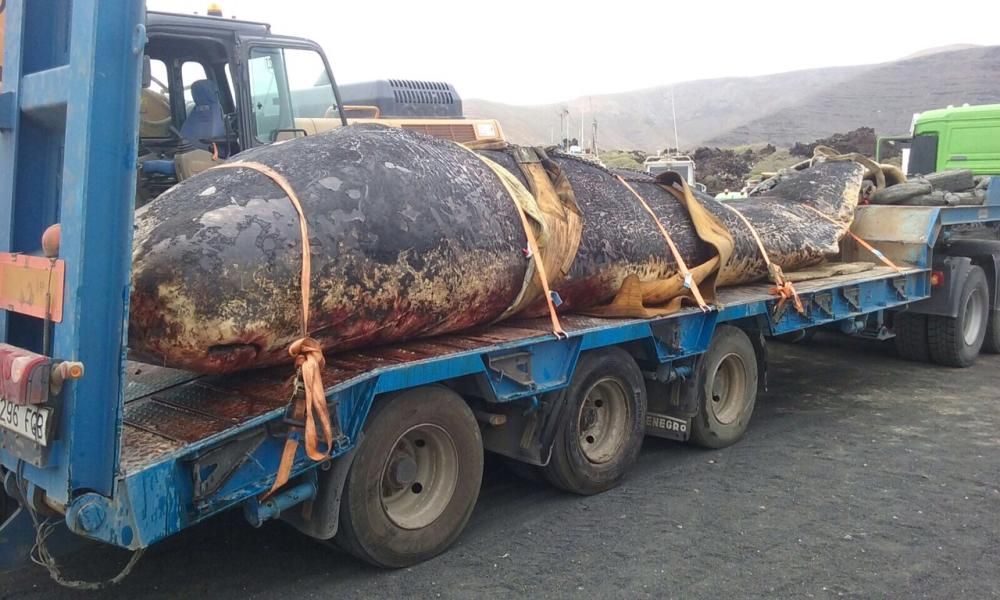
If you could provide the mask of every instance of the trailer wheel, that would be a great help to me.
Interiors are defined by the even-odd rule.
[[[444,387],[431,386],[411,390],[377,401],[365,427],[365,434],[347,478],[340,510],[340,526],[335,539],[339,546],[361,559],[380,567],[399,568],[419,563],[441,553],[453,543],[468,522],[478,497],[483,471],[483,447],[479,426],[469,406],[458,394]]]
[[[905,312],[894,313],[893,320],[893,329],[895,333],[894,343],[898,354],[902,359],[919,362],[930,362],[930,353],[928,343],[927,315]]]
[[[722,448],[737,442],[746,430],[754,409],[758,384],[758,368],[756,354],[748,336],[736,326],[720,325],[704,357],[702,373],[703,379],[699,388],[699,413],[692,421],[690,440],[694,443],[705,448]]]
[[[556,435],[549,464],[544,468],[545,477],[557,488],[583,495],[597,494],[617,486],[638,457],[644,433],[646,406],[645,382],[638,366],[628,353],[618,347],[583,353],[568,389],[563,421]]]
[[[928,316],[928,340],[931,359],[938,364],[955,367],[968,367],[974,363],[983,345],[988,326],[989,306],[989,290],[984,271],[979,266],[972,266],[964,283],[959,298],[959,309],[956,317]]]

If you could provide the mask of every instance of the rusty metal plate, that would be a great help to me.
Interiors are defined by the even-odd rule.
[[[191,372],[174,369],[133,361],[127,361],[125,369],[126,380],[125,397],[125,402],[129,403],[142,397],[197,379],[199,375]]]
[[[289,400],[288,394],[244,394],[211,385],[206,382],[198,381],[154,396],[155,401],[214,419],[224,420],[236,425],[255,417],[285,406]]]
[[[41,257],[9,253],[0,253],[0,309],[6,310],[39,318],[44,318],[48,315],[53,322],[61,322],[63,317],[63,302],[65,263],[62,259],[51,260]]]
[[[178,450],[183,447],[182,443],[127,424],[123,429],[120,467],[126,473],[133,473],[150,464],[165,455]]]
[[[184,410],[147,398],[127,405],[125,413],[125,423],[180,443],[190,443],[197,442],[233,426],[232,422]]]

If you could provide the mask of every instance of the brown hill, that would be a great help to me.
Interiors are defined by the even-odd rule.
[[[727,78],[679,83],[673,86],[681,148],[691,149],[705,144],[727,146],[766,142],[787,146],[796,141],[815,139],[862,126],[873,126],[878,133],[906,132],[913,113],[950,104],[1000,102],[1000,46],[944,51],[884,64],[816,69],[745,78]],[[664,86],[631,92],[580,98],[563,103],[533,106],[516,106],[471,99],[465,101],[466,115],[497,118],[512,141],[530,144],[546,144],[559,133],[559,111],[565,106],[571,113],[571,137],[579,137],[581,112],[585,113],[587,140],[592,116],[599,121],[598,141],[601,148],[635,148],[653,151],[673,145],[673,128],[670,110],[670,86]]]

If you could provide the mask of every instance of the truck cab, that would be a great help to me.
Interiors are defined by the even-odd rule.
[[[879,137],[877,141],[876,160],[881,160],[889,145],[901,146],[903,159],[902,168],[907,175],[924,174],[957,169],[969,169],[976,175],[1000,175],[1000,104],[989,105],[950,107],[917,113],[913,117],[909,135]]]

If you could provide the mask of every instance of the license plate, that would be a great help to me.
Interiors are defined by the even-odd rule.
[[[47,446],[49,441],[49,425],[52,409],[44,407],[29,405],[17,405],[4,398],[0,398],[0,427],[14,432],[43,446]]]

